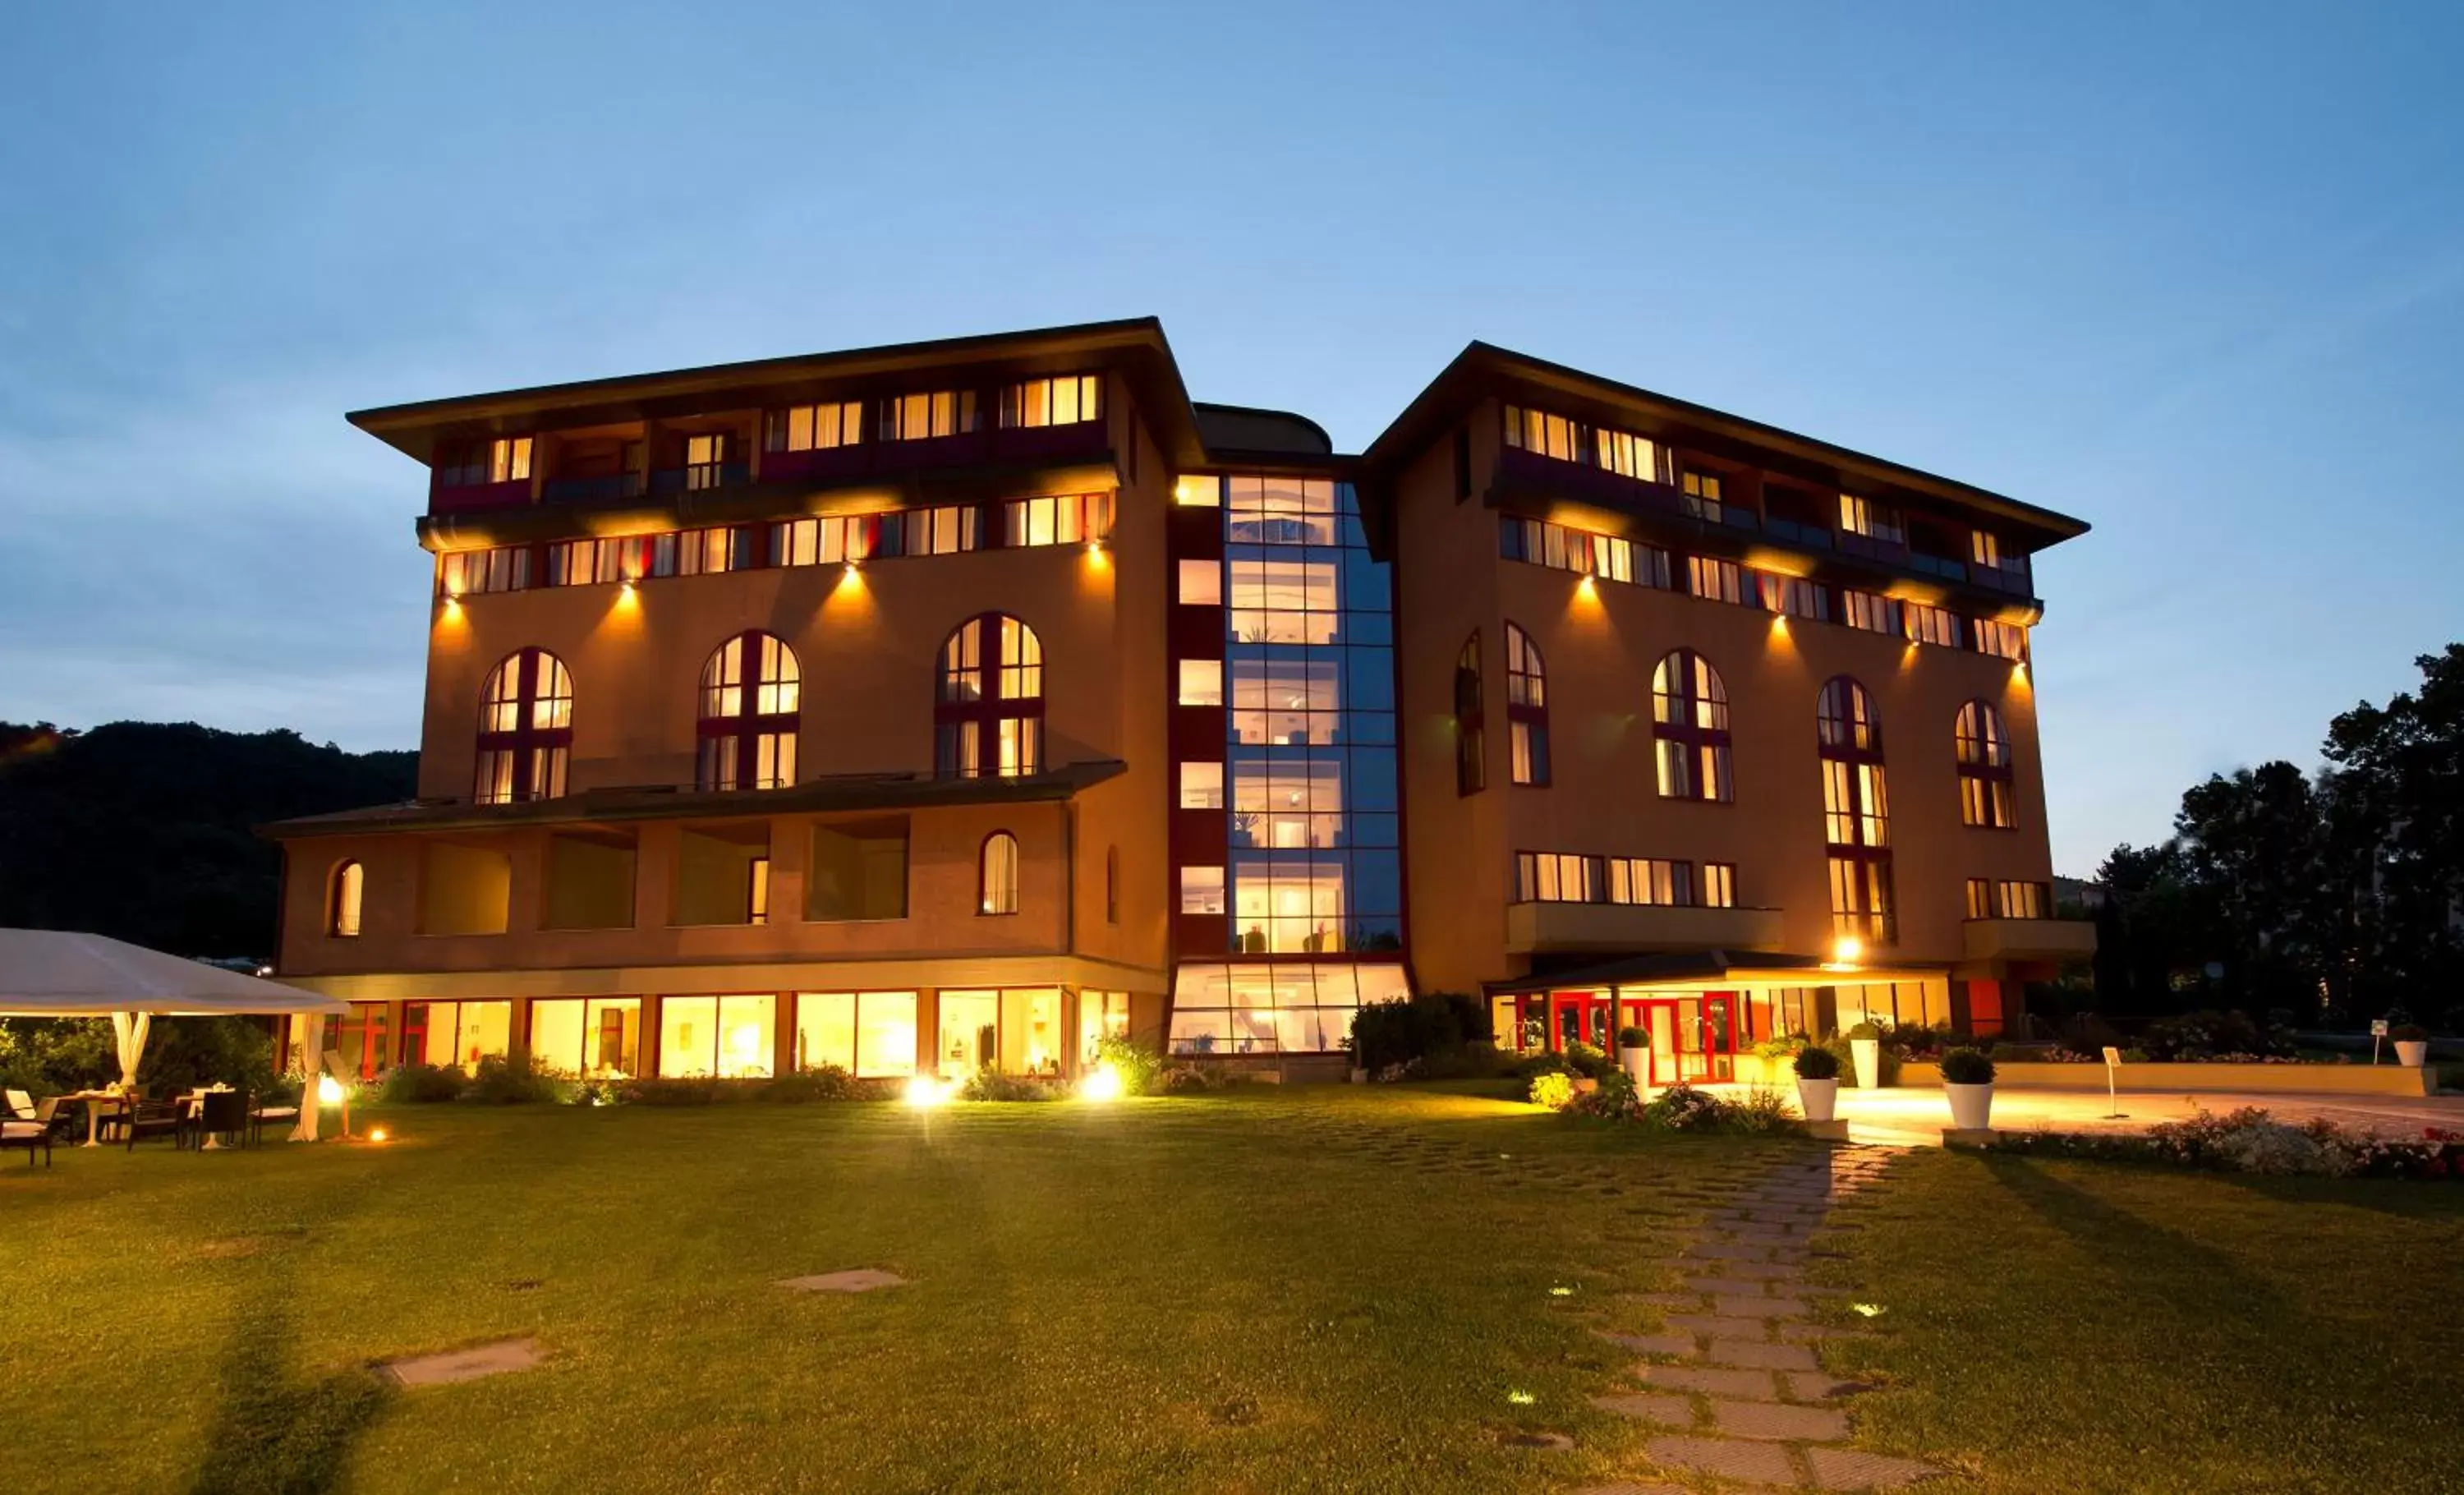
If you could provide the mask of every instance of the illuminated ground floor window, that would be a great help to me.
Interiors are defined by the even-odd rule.
[[[541,999],[531,1003],[530,1052],[537,1063],[555,1071],[595,1078],[629,1076],[637,1071],[640,1037],[641,1002],[639,998]]]
[[[803,993],[796,998],[796,1045],[793,1067],[800,1070],[832,1066],[864,1078],[902,1078],[917,1071],[917,995],[914,991]]]
[[[717,997],[669,997],[661,999],[658,1071],[662,1078],[767,1078],[774,1072],[775,998],[769,994]]]
[[[1058,987],[991,990],[944,990],[937,994],[937,1068],[942,1075],[953,1078],[982,1071],[1021,1074],[1059,1075],[1063,1061],[1062,993]]]
[[[1092,1061],[1099,1041],[1108,1037],[1126,1037],[1130,1030],[1130,998],[1127,992],[1081,991],[1079,998],[1079,1047],[1082,1060]]]
[[[482,1058],[505,1056],[511,1047],[512,1004],[508,1000],[446,1002],[407,1002],[403,1009],[402,1062],[460,1068],[473,1074]]]
[[[1169,1046],[1177,1054],[1228,1056],[1281,1053],[1326,1053],[1338,1051],[1350,1034],[1352,1019],[1362,1003],[1409,998],[1409,985],[1400,964],[1296,962],[1182,965],[1177,974]]]

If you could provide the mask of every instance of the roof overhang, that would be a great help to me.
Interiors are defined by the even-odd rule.
[[[1948,967],[1833,961],[1815,956],[1776,953],[1710,951],[1706,952],[1639,954],[1588,965],[1485,984],[1485,990],[1495,996],[1609,990],[1693,995],[1705,991],[1765,991],[1814,986],[1850,986],[1939,979],[1947,976]]]
[[[1076,762],[1035,776],[942,779],[912,774],[835,776],[771,790],[706,791],[654,787],[622,787],[586,790],[560,798],[485,806],[465,801],[388,804],[273,823],[257,827],[257,834],[275,840],[408,831],[461,831],[524,828],[584,828],[617,823],[689,818],[717,821],[797,814],[900,811],[946,806],[1061,802],[1126,771],[1126,763],[1111,759]]]
[[[2008,543],[2030,552],[2088,533],[2088,522],[1980,488],[1768,425],[1475,341],[1468,344],[1405,408],[1363,453],[1370,490],[1383,491],[1410,459],[1426,449],[1483,399],[1510,395],[1546,398],[1553,411],[1739,460],[1815,484],[1897,500],[1991,516]]]
[[[1176,468],[1201,466],[1205,451],[1190,398],[1158,319],[1152,317],[700,366],[671,371],[551,385],[362,409],[345,417],[353,424],[424,464],[432,461],[437,443],[706,414],[906,390],[926,372],[1027,378],[1101,366],[1117,371],[1131,389],[1146,424]]]

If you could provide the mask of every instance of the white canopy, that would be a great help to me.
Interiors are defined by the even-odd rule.
[[[152,1016],[212,1016],[344,1012],[348,1004],[306,990],[236,973],[96,934],[73,932],[0,929],[0,1017],[112,1017],[118,1038],[123,1083],[133,1084]]]

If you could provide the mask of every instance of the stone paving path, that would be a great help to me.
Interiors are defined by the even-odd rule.
[[[1879,1181],[1896,1154],[1887,1149],[1850,1146],[1777,1171],[1707,1218],[1704,1233],[1683,1251],[1680,1266],[1688,1273],[1680,1291],[1649,1295],[1664,1310],[1665,1333],[1604,1335],[1643,1357],[1633,1370],[1641,1389],[1595,1396],[1595,1407],[1666,1429],[1646,1443],[1646,1456],[1664,1473],[1685,1472],[1759,1488],[1881,1490],[1902,1487],[1942,1472],[1928,1464],[1851,1448],[1848,1399],[1869,1388],[1825,1375],[1815,1354],[1816,1340],[1857,1332],[1814,1322],[1811,1302],[1844,1290],[1812,1284],[1802,1274],[1833,1204]],[[1580,1495],[1685,1495],[1674,1485],[1624,1483],[1592,1486]]]

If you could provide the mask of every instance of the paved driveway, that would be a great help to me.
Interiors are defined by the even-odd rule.
[[[2349,1127],[2390,1134],[2416,1134],[2427,1126],[2464,1132],[2464,1094],[2420,1098],[2201,1093],[2123,1089],[2117,1105],[2104,1094],[1997,1085],[1991,1117],[1996,1130],[2140,1131],[2156,1122],[2185,1119],[2200,1109],[2218,1113],[2256,1106],[2283,1121],[2299,1122],[2321,1116]],[[1942,1131],[1950,1124],[1944,1092],[1930,1088],[1885,1088],[1868,1092],[1845,1088],[1838,1092],[1838,1116],[1849,1123],[1854,1141],[1888,1145],[1940,1145]]]

